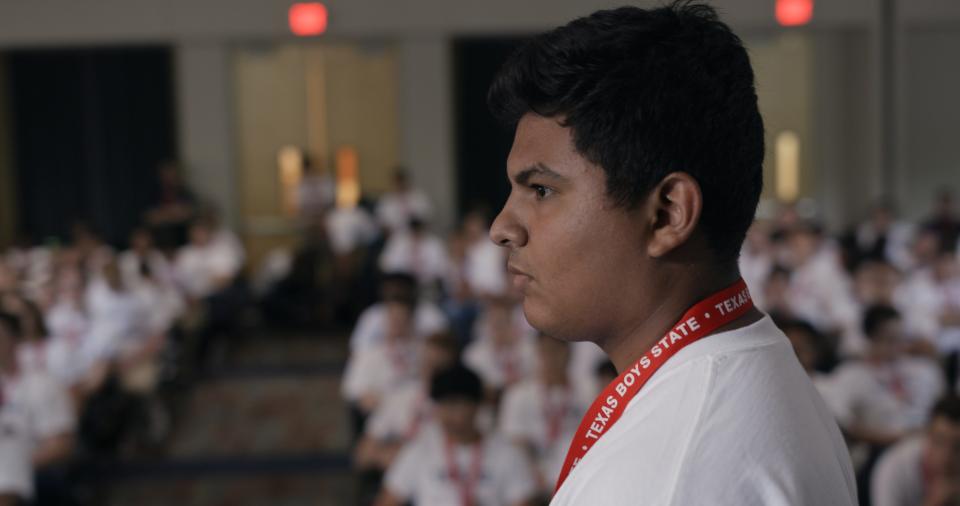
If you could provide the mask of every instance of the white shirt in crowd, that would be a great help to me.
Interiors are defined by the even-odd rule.
[[[900,431],[922,428],[926,423],[929,411],[944,388],[944,382],[939,368],[931,360],[905,357],[885,366],[872,365],[864,361],[851,361],[840,366],[819,385],[821,394],[833,413],[843,426],[858,424],[877,430]]]
[[[840,330],[841,334],[840,352],[845,355],[860,355],[867,345],[860,329],[860,314],[854,297],[850,280],[839,261],[838,255],[832,247],[823,246],[811,259],[794,270],[791,276],[787,296],[795,315],[824,331]]]
[[[0,405],[0,494],[13,494],[25,498],[33,497],[33,474],[32,459],[37,443],[43,439],[72,432],[76,422],[68,392],[49,375],[39,371],[24,371],[16,378],[4,377],[0,386],[3,390],[3,401]]]
[[[503,249],[484,237],[468,246],[464,259],[465,279],[471,291],[476,297],[491,296],[498,296],[506,294],[508,290],[506,267],[506,257]]]
[[[903,440],[887,450],[876,464],[871,480],[871,497],[873,506],[917,506],[922,504],[924,496],[924,487],[921,464],[922,457],[925,444],[925,435],[916,435]]]
[[[242,266],[244,258],[243,251],[235,237],[224,231],[215,233],[207,245],[201,246],[190,244],[185,246],[178,252],[174,266],[177,279],[180,285],[188,295],[197,298],[204,298],[214,294],[216,290],[215,282],[219,279],[231,277],[237,274]]]
[[[446,506],[462,504],[461,489],[454,476],[467,481],[472,476],[476,476],[472,493],[474,506],[508,506],[531,499],[536,493],[536,486],[523,454],[510,443],[496,435],[485,436],[480,444],[471,446],[455,445],[451,452],[454,463],[448,463],[446,440],[439,429],[424,432],[403,449],[386,474],[384,482],[385,488],[402,500],[412,502],[418,506]],[[479,450],[479,477],[473,471]],[[450,464],[456,466],[452,471]]]
[[[45,361],[47,366],[46,370],[64,384],[71,386],[87,373],[91,364],[87,363],[82,359],[81,352],[90,330],[90,320],[86,313],[73,301],[66,299],[61,299],[52,306],[46,313],[46,322],[50,334],[47,340]]]
[[[145,262],[150,270],[150,277],[158,282],[171,286],[175,286],[175,277],[173,268],[161,252],[154,250],[149,252],[142,258],[135,251],[129,250],[120,254],[118,258],[118,266],[126,286],[134,287],[148,282],[141,271],[141,264]]]
[[[406,230],[412,218],[418,218],[426,222],[431,215],[432,209],[430,201],[424,193],[414,188],[402,193],[396,192],[389,192],[380,197],[376,209],[376,216],[379,223],[391,233]]]
[[[384,272],[403,272],[413,274],[421,285],[427,285],[444,279],[449,271],[450,262],[445,243],[438,237],[432,234],[424,232],[418,237],[411,233],[403,231],[392,234],[387,241],[379,261],[379,265]]]
[[[88,336],[83,342],[82,358],[85,363],[112,358],[122,351],[140,344],[149,334],[150,308],[130,290],[114,290],[102,279],[95,279],[88,284],[86,300],[90,318],[90,324]]]
[[[578,505],[609,506],[640,503],[650,506],[677,505],[722,505],[751,506],[774,505],[856,505],[856,484],[846,446],[835,421],[798,362],[787,337],[766,317],[750,326],[709,336],[686,347],[669,360],[628,404],[618,423],[608,428],[566,480],[551,502],[552,506]]]
[[[547,386],[539,380],[530,379],[508,388],[504,395],[500,412],[500,420],[499,427],[502,434],[512,441],[518,441],[532,446],[535,452],[536,463],[540,477],[542,478],[541,489],[547,492],[552,492],[562,467],[568,447],[584,414],[589,406],[573,387]]]
[[[373,395],[382,401],[387,393],[391,392],[408,381],[416,381],[420,368],[421,341],[412,339],[402,343],[384,342],[356,352],[348,360],[345,370],[341,391],[344,398],[349,401],[357,401],[368,395]]]
[[[423,431],[425,427],[434,425],[432,413],[433,405],[423,383],[411,381],[398,387],[374,410],[365,426],[365,433],[376,440],[410,440]]]
[[[358,206],[338,207],[330,211],[325,218],[325,226],[331,249],[336,255],[346,255],[372,242],[377,236],[379,232],[373,217],[364,209]]]
[[[359,351],[384,342],[387,331],[388,324],[386,306],[382,303],[377,303],[364,310],[358,318],[350,338],[350,348],[352,354]],[[417,304],[413,317],[414,333],[419,339],[447,329],[448,325],[447,318],[440,308],[430,302],[422,301]]]
[[[466,348],[463,355],[463,362],[480,376],[484,385],[489,388],[498,389],[530,377],[535,371],[537,360],[536,344],[534,339],[529,337],[521,337],[512,346],[501,348],[496,347],[492,339],[484,338],[474,339]]]

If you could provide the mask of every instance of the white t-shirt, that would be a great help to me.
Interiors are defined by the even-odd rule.
[[[376,303],[363,311],[358,318],[350,339],[350,349],[352,353],[384,342],[387,329],[387,317],[386,306],[382,303]],[[444,330],[448,327],[447,319],[442,310],[432,303],[428,302],[419,302],[414,313],[414,332],[417,337],[425,337]]]
[[[404,448],[388,471],[384,480],[385,488],[402,500],[410,501],[419,506],[448,506],[462,504],[459,482],[454,481],[448,465],[446,443],[441,431],[424,431],[420,436]],[[474,506],[508,506],[531,499],[536,493],[535,484],[524,456],[516,447],[496,435],[485,437],[479,446],[481,458],[480,472],[473,489]],[[458,475],[461,479],[467,479],[473,472],[477,446],[458,446],[453,449]]]
[[[538,380],[528,380],[511,387],[507,390],[502,401],[499,427],[502,434],[512,441],[519,441],[532,446],[536,455],[536,463],[545,491],[551,492],[562,467],[568,447],[584,414],[589,407],[572,387],[564,388],[555,386],[550,388]]]
[[[499,389],[530,377],[535,372],[537,363],[536,346],[532,338],[526,338],[520,337],[512,346],[498,349],[490,338],[479,338],[470,343],[465,350],[463,356],[463,362],[480,376],[485,386],[489,388]]]
[[[508,284],[506,266],[506,256],[504,250],[485,237],[468,246],[464,260],[465,279],[472,292],[478,297],[487,296],[499,296],[508,292]]]
[[[899,431],[922,428],[926,423],[929,411],[944,389],[944,382],[938,367],[930,360],[906,357],[882,367],[868,364],[862,361],[851,361],[840,366],[826,381],[821,390],[824,399],[842,425],[850,425],[855,423],[879,430]],[[899,397],[896,393],[898,388],[904,392]]]
[[[408,228],[410,220],[415,217],[425,221],[430,217],[432,206],[426,195],[419,190],[411,189],[404,193],[392,192],[384,194],[379,200],[375,211],[377,219],[383,227],[394,233]]]
[[[377,236],[379,232],[372,216],[364,209],[358,206],[351,207],[338,207],[328,213],[325,220],[325,226],[332,251],[338,255],[346,255],[372,242]]]
[[[682,349],[658,371],[626,408],[619,421],[604,433],[566,480],[551,502],[551,506],[578,505],[607,506],[642,503],[646,506],[677,505],[737,505],[856,505],[856,486],[850,458],[836,423],[798,362],[789,341],[767,316],[748,327],[709,336]]]
[[[397,440],[413,438],[426,426],[433,423],[432,410],[432,402],[422,382],[415,382],[411,381],[400,386],[375,409],[365,426],[365,433],[376,440]]]
[[[216,235],[205,245],[201,246],[190,244],[183,247],[178,252],[174,266],[174,270],[179,284],[188,295],[198,298],[203,298],[211,295],[216,291],[215,283],[218,278],[222,278],[235,276],[243,266],[243,253],[239,246],[232,237],[224,232],[224,235]]]
[[[436,236],[424,233],[421,237],[417,238],[408,232],[398,232],[390,236],[379,259],[380,268],[385,272],[403,272],[412,274],[423,286],[444,279],[448,272],[450,262],[445,243]]]
[[[416,381],[420,368],[421,341],[410,341],[402,344],[382,343],[357,352],[351,356],[346,365],[341,392],[344,398],[350,401],[357,401],[365,395],[376,395],[382,400],[387,393],[393,391],[408,381]]]
[[[32,457],[37,443],[42,439],[72,432],[75,425],[75,417],[68,392],[50,376],[39,371],[23,372],[18,378],[3,377],[3,402],[0,406],[0,494],[13,494],[29,499],[33,494],[33,480]]]
[[[916,506],[922,504],[924,495],[924,487],[921,466],[921,461],[926,439],[924,435],[917,435],[903,440],[886,451],[882,456],[875,467],[871,481],[871,497],[873,506]]]

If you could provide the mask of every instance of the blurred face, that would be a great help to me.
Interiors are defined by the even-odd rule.
[[[939,255],[934,265],[934,277],[940,282],[944,282],[951,280],[960,276],[960,267],[955,256],[949,253],[945,253],[940,255]]]
[[[428,342],[424,348],[421,365],[424,378],[429,378],[437,371],[444,369],[453,365],[455,361],[455,354],[449,349],[445,347],[433,344]]]
[[[211,233],[209,228],[203,225],[193,225],[190,229],[190,240],[193,245],[198,246],[204,246],[210,243]]]
[[[475,421],[479,406],[477,402],[471,399],[463,398],[452,398],[435,403],[434,413],[445,433],[455,435],[469,434],[475,430]]]
[[[797,231],[790,234],[787,244],[789,257],[788,262],[795,267],[802,265],[814,255],[819,245],[819,239],[816,234],[806,231]]]
[[[952,421],[944,416],[938,416],[932,421],[928,430],[927,462],[933,473],[942,476],[954,476],[960,479],[960,423]]]
[[[882,359],[894,359],[899,353],[903,328],[902,320],[898,318],[887,320],[880,324],[871,338],[871,353],[876,357]]]
[[[153,246],[151,237],[149,233],[142,230],[137,230],[131,236],[131,248],[138,252],[145,252],[150,250]]]
[[[652,293],[645,301],[625,296],[622,289],[651,275],[651,262],[645,251],[643,205],[629,210],[616,206],[607,195],[605,174],[602,168],[590,162],[575,150],[571,130],[560,125],[556,119],[527,114],[519,122],[507,164],[507,175],[511,183],[511,193],[504,207],[494,222],[490,234],[493,241],[509,250],[508,264],[512,283],[523,295],[523,309],[530,324],[542,332],[562,340],[604,339],[628,324],[622,318],[637,318],[654,302]]]
[[[387,333],[390,338],[401,339],[409,337],[412,333],[412,312],[410,307],[402,303],[390,301],[386,304],[387,326]]]

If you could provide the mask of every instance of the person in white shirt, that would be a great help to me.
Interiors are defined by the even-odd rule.
[[[355,453],[355,465],[358,469],[383,471],[388,468],[403,445],[413,440],[422,431],[433,424],[432,403],[429,397],[430,380],[435,373],[452,367],[458,359],[458,349],[456,341],[447,333],[437,333],[424,339],[419,381],[405,383],[389,395],[372,413],[366,425],[364,435],[357,446]]]
[[[904,353],[903,323],[899,313],[890,306],[871,306],[865,311],[863,329],[870,345],[863,359],[844,363],[835,370],[827,382],[824,398],[835,414],[848,437],[855,442],[873,446],[882,447],[895,443],[909,432],[917,430],[924,426],[931,406],[944,390],[942,373],[936,363],[930,359],[910,357]]]
[[[386,474],[382,492],[375,505],[380,506],[398,506],[410,501],[418,506],[525,506],[529,505],[536,492],[535,483],[522,453],[509,442],[495,435],[485,435],[478,427],[477,416],[482,397],[482,386],[478,377],[470,370],[460,366],[438,372],[431,381],[430,394],[440,429],[423,432],[418,438],[403,449]]]
[[[839,350],[845,355],[854,356],[862,353],[866,345],[859,331],[859,312],[854,297],[852,284],[841,263],[839,254],[833,245],[824,238],[819,226],[811,223],[804,223],[794,227],[787,235],[788,261],[791,269],[790,282],[786,297],[791,310],[797,317],[809,322],[824,332],[839,333],[842,337]]]
[[[561,470],[568,446],[592,397],[585,400],[570,381],[568,369],[571,353],[570,344],[541,335],[538,339],[538,371],[534,377],[509,387],[503,397],[499,417],[499,431],[525,451],[529,459],[542,496],[549,498]]]
[[[933,407],[925,432],[905,439],[888,450],[877,463],[871,482],[871,500],[873,506],[948,506],[960,504],[960,399],[954,394],[940,399]]]
[[[440,308],[431,302],[420,299],[416,280],[411,275],[404,273],[388,273],[383,276],[380,283],[380,293],[382,301],[398,299],[411,299],[416,301],[413,317],[413,333],[420,338],[446,330],[448,326],[446,317]],[[388,326],[386,306],[385,302],[378,302],[364,310],[358,318],[350,337],[350,353],[356,353],[384,342]]]
[[[428,232],[425,223],[417,219],[412,219],[408,230],[393,233],[387,241],[379,260],[380,269],[384,272],[406,272],[414,275],[424,290],[436,293],[439,288],[439,284],[446,278],[450,267],[450,261],[445,243],[437,236]]]
[[[345,370],[341,390],[342,396],[365,417],[371,412],[391,393],[408,381],[416,381],[419,373],[422,348],[422,340],[415,336],[413,322],[414,301],[410,299],[399,298],[384,301],[387,320],[386,333],[382,342],[356,352],[349,357]]]
[[[64,387],[42,370],[23,370],[19,365],[16,354],[16,347],[20,337],[20,323],[16,317],[0,312],[0,505],[5,499],[10,505],[14,499],[30,500],[34,494],[33,472],[61,462],[72,453],[75,416],[69,395]]]
[[[678,505],[857,504],[853,470],[839,429],[799,363],[786,337],[753,306],[736,264],[744,237],[754,217],[762,186],[763,130],[748,56],[740,41],[709,6],[681,1],[667,7],[648,9],[629,7],[600,11],[530,39],[516,50],[495,77],[487,97],[492,111],[515,136],[505,167],[512,191],[491,228],[491,239],[506,249],[512,284],[522,293],[525,317],[539,332],[564,341],[591,340],[603,348],[621,374],[593,403],[570,449],[552,505]]]
[[[527,332],[528,327],[520,325],[515,317],[515,304],[513,300],[503,297],[490,300],[478,323],[477,335],[464,351],[464,363],[479,374],[492,399],[497,399],[504,389],[531,376],[535,370],[536,354],[535,335]]]
[[[194,299],[205,299],[227,290],[234,282],[242,266],[243,256],[236,243],[226,235],[222,235],[207,222],[200,219],[190,227],[190,243],[178,251],[174,265],[175,274],[178,282],[188,296]]]
[[[421,191],[412,187],[407,173],[402,169],[398,169],[394,174],[392,190],[380,197],[375,212],[378,222],[390,233],[406,230],[413,218],[423,221],[429,220],[432,212],[432,206],[426,195]]]
[[[489,241],[489,221],[484,213],[476,211],[465,216],[463,224],[463,231],[465,243],[464,270],[463,276],[471,294],[475,298],[482,299],[505,296],[509,291],[505,266],[505,256],[503,250]]]
[[[217,226],[211,218],[200,218],[190,226],[190,243],[179,250],[174,265],[175,274],[179,285],[186,296],[190,322],[202,322],[191,325],[189,330],[200,337],[195,351],[196,361],[201,366],[206,363],[214,346],[214,340],[229,335],[227,331],[236,327],[238,314],[246,301],[246,290],[241,276],[245,254],[239,240],[232,232]]]

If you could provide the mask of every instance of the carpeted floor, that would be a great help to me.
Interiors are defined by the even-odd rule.
[[[110,487],[110,503],[117,506],[143,506],[354,505],[354,480],[349,468],[349,440],[347,412],[339,396],[340,375],[346,355],[346,338],[342,336],[275,336],[263,335],[235,345],[228,355],[225,366],[216,369],[188,392],[174,422],[175,428],[160,457],[135,457],[124,462]]]

